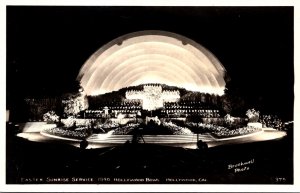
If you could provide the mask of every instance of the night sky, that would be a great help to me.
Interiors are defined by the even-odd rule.
[[[87,7],[53,7],[7,6],[7,102],[9,107],[16,100],[30,96],[53,95],[60,95],[72,88],[81,67],[92,54],[104,44],[124,34],[142,30],[163,30],[173,32],[187,37],[197,42],[212,52],[226,68],[232,84],[238,91],[241,96],[254,103],[262,103],[267,110],[284,115],[292,120],[294,96],[293,88],[294,84],[294,46],[293,7]]]

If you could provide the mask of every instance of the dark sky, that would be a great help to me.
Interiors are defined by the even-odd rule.
[[[106,43],[124,34],[142,30],[164,30],[180,34],[194,40],[212,52],[221,62],[225,67],[234,85],[242,95],[251,101],[258,101],[273,111],[277,111],[292,116],[294,97],[293,89],[294,83],[293,52],[294,43],[293,35],[294,31],[293,24],[293,7],[109,7],[62,7],[50,6],[46,7],[22,6],[7,6],[7,93],[8,103],[12,103],[16,99],[31,95],[51,94],[58,95],[71,88],[82,65],[96,50]]]

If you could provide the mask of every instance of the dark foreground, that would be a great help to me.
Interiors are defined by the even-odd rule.
[[[82,150],[78,148],[64,144],[54,143],[45,143],[31,142],[21,138],[15,137],[12,133],[7,133],[7,171],[6,175],[8,184],[57,184],[61,183],[66,184],[78,183],[91,184],[101,184],[105,183],[122,184],[145,184],[154,183],[159,184],[178,183],[201,184],[293,184],[293,152],[292,139],[291,135],[279,140],[233,145],[228,145],[211,148],[206,151],[185,149],[176,147],[169,147],[147,144],[125,144],[122,146],[98,149],[94,149]]]

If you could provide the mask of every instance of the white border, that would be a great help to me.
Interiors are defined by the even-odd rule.
[[[300,117],[299,108],[299,103],[296,97],[299,92],[299,86],[297,77],[299,70],[299,57],[296,53],[300,54],[299,41],[299,36],[300,32],[299,28],[300,20],[300,1],[294,0],[213,0],[176,0],[170,1],[166,4],[167,1],[159,0],[144,1],[140,0],[67,0],[2,0],[0,4],[0,24],[1,28],[0,35],[0,83],[1,93],[0,97],[1,115],[1,122],[0,135],[2,138],[0,141],[1,158],[0,165],[0,191],[11,192],[16,192],[20,191],[25,192],[79,192],[139,192],[143,191],[152,192],[213,192],[219,191],[242,192],[287,192],[296,192],[300,191],[300,183],[299,160],[299,146],[300,144],[298,139],[299,135],[298,129],[300,125],[296,119]],[[294,67],[295,65],[295,83],[294,87],[295,97],[294,117],[295,122],[294,137],[294,164],[294,185],[201,185],[184,185],[180,184],[164,185],[5,185],[5,132],[6,84],[6,9],[6,5],[51,5],[100,6],[121,5],[164,6],[168,5],[177,6],[294,6],[295,46],[294,54],[295,58]]]

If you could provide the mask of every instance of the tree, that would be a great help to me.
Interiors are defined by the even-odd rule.
[[[225,113],[230,114],[232,111],[232,102],[230,96],[226,95],[222,97],[222,109],[223,109]]]
[[[75,93],[71,93],[66,96],[65,99],[62,100],[62,102],[64,106],[64,113],[68,116],[76,116],[82,111],[88,108],[88,101],[85,92],[84,93],[83,89],[79,89],[79,92]]]
[[[235,116],[240,116],[245,112],[246,108],[246,103],[239,89],[236,85],[234,85],[232,81],[231,81],[226,84],[225,93],[221,98],[222,98],[221,101],[222,107],[225,112],[225,113],[234,115]]]
[[[252,109],[248,109],[246,113],[246,115],[249,119],[249,122],[257,122],[258,121],[260,112],[255,110],[253,107]]]
[[[234,117],[230,116],[230,114],[226,114],[224,117],[224,120],[226,124],[231,125],[234,123]]]
[[[49,111],[43,115],[43,119],[44,121],[56,123],[59,122],[59,116],[57,115],[56,114],[54,111]]]

